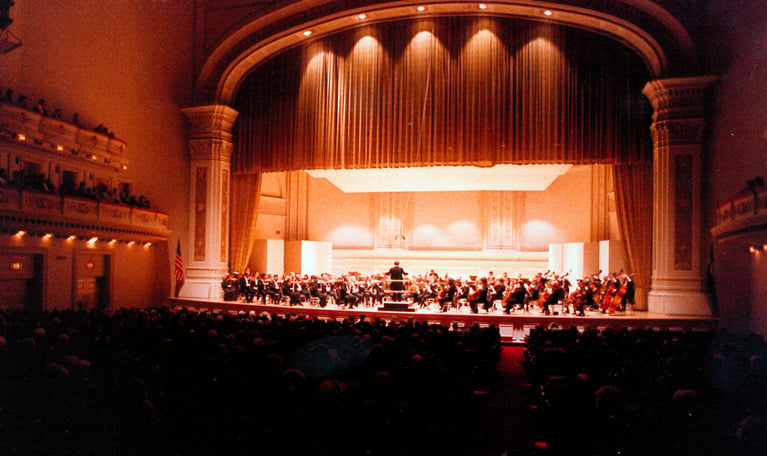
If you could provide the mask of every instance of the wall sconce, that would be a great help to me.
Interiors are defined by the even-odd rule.
[[[53,234],[51,233],[47,233],[42,236],[42,239],[47,239],[45,240],[52,238],[53,236]]]
[[[75,235],[71,235],[66,238],[67,241],[73,241],[77,238],[76,237]]]
[[[23,230],[20,230],[14,235],[20,238],[25,236],[27,233],[27,232]]]
[[[23,267],[23,265],[21,262],[15,261],[10,263],[10,270],[18,272],[18,271],[22,271]]]
[[[92,261],[88,261],[87,263],[86,261],[85,268],[88,269],[93,269],[94,267],[94,263]]]
[[[26,135],[22,134],[17,134],[17,140],[22,142],[26,140]]]
[[[93,244],[94,244],[98,241],[98,237],[93,237],[89,239],[88,239],[87,243],[92,245]]]
[[[144,244],[144,247],[148,248],[149,247],[153,244],[150,242],[148,242]]]

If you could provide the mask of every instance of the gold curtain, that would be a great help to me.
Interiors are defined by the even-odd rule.
[[[367,168],[436,165],[490,165],[498,163],[616,163],[645,161],[652,151],[647,147],[651,112],[640,90],[649,76],[641,61],[632,51],[603,36],[558,26],[507,18],[479,17],[444,17],[374,24],[317,40],[274,57],[249,75],[239,88],[234,107],[239,111],[238,130],[253,133],[253,143],[234,152],[248,156],[238,159],[234,171],[274,171],[310,169]]]
[[[232,198],[230,216],[230,266],[233,270],[242,271],[249,265],[253,246],[256,238],[256,227],[258,211],[258,207],[261,191],[262,173],[254,173],[236,173],[232,175]]]
[[[616,209],[624,247],[624,251],[629,271],[633,273],[636,290],[636,310],[647,310],[647,295],[649,291],[652,268],[652,237],[653,191],[652,164],[640,164],[622,164],[613,166],[616,200]]]

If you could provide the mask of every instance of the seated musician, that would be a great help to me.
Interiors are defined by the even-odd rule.
[[[487,310],[488,308],[488,281],[486,277],[481,278],[478,287],[472,294],[469,298],[469,304],[471,308],[471,313],[478,313],[478,304],[482,303],[484,309]]]
[[[525,299],[527,295],[527,289],[525,285],[525,279],[519,278],[514,283],[505,297],[503,302],[504,304],[504,312],[509,315],[512,310],[520,309],[521,310],[525,304]]]
[[[245,299],[247,303],[251,303],[255,295],[255,291],[254,282],[250,274],[250,268],[246,268],[244,272],[241,276],[239,280],[239,288],[240,292],[244,294]]]
[[[227,273],[222,281],[221,285],[224,292],[224,301],[236,301],[239,295],[239,286],[238,281],[234,274]]]
[[[266,285],[266,293],[272,302],[273,303],[280,303],[282,299],[281,285],[277,274],[273,274],[271,278]]]
[[[454,302],[457,298],[458,290],[453,279],[448,279],[448,283],[442,291],[439,297],[440,310],[445,313],[451,305],[452,306]]]

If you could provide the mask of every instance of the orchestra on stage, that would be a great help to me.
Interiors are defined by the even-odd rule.
[[[471,276],[467,279],[460,277],[441,276],[432,269],[428,274],[411,276],[396,263],[387,273],[362,276],[359,272],[335,276],[326,273],[317,275],[252,273],[248,267],[243,273],[234,272],[227,274],[222,283],[225,301],[241,301],[272,305],[325,307],[329,305],[344,309],[375,308],[386,301],[406,302],[416,309],[440,312],[502,313],[509,315],[517,313],[535,313],[545,315],[564,313],[585,317],[587,311],[608,314],[621,313],[634,304],[634,283],[632,275],[622,271],[602,275],[602,271],[577,279],[575,285],[570,281],[569,273],[559,274],[551,271],[539,272],[534,277],[510,276],[506,273],[496,277],[491,271],[484,277]]]

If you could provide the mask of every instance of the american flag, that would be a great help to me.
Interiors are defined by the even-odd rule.
[[[184,283],[184,269],[183,260],[181,254],[180,243],[180,239],[177,245],[177,249],[175,259],[175,278],[177,285],[177,287]]]

